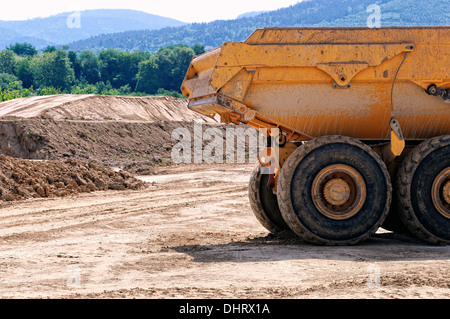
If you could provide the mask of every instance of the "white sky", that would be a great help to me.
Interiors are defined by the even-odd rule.
[[[131,9],[172,18],[186,22],[207,22],[219,19],[234,19],[240,14],[247,12],[256,11],[274,10],[292,5],[303,0],[81,0],[73,1],[49,0],[19,1],[2,1],[0,8],[0,20],[23,20],[38,17],[47,17],[58,13],[78,11],[93,9]]]

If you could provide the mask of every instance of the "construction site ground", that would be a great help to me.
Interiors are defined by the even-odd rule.
[[[2,121],[2,154],[7,155],[2,157],[2,192],[11,196],[0,201],[0,298],[149,298],[156,299],[191,298],[195,299],[226,298],[250,299],[259,298],[276,299],[307,298],[450,298],[450,247],[429,245],[409,236],[391,233],[381,228],[375,236],[356,246],[332,247],[317,246],[306,243],[290,232],[271,234],[260,225],[251,211],[248,199],[248,181],[255,163],[237,164],[175,164],[149,160],[150,166],[139,171],[122,172],[119,167],[130,158],[104,153],[105,162],[97,159],[95,164],[82,162],[94,160],[86,150],[91,146],[78,144],[76,139],[62,152],[54,147],[60,143],[51,126],[36,126],[32,134],[26,133],[29,125],[47,121],[56,121],[57,127],[82,125],[88,119],[62,119],[37,113],[27,118],[9,112]],[[81,144],[91,139],[91,145],[98,145],[103,133],[90,134],[94,124],[91,118],[86,133],[80,136],[71,131]],[[163,124],[161,132],[170,131],[176,121],[158,118],[159,123],[151,119],[144,121],[146,126]],[[39,172],[39,168],[47,173],[46,179],[26,180],[24,173]],[[7,165],[20,165],[22,174],[14,177]],[[29,187],[29,196],[16,196],[18,187]],[[145,129],[134,126],[124,138],[129,138],[141,129],[144,137]],[[57,174],[68,167],[71,177],[67,180]],[[110,120],[115,125],[127,124],[123,119]],[[97,149],[114,150],[112,143]],[[180,119],[186,125],[196,118]],[[160,134],[169,148],[170,139]],[[144,146],[139,158],[144,161]],[[159,158],[166,158],[167,154],[160,153]],[[17,161],[14,157],[29,158]],[[154,141],[155,148],[162,141]],[[117,143],[124,142],[117,137]],[[38,190],[37,183],[44,191]]]

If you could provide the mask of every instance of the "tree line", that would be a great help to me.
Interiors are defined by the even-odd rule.
[[[125,52],[114,49],[104,49],[97,54],[89,50],[85,50],[79,53],[69,50],[65,47],[58,49],[52,45],[39,52],[29,43],[17,43],[0,52],[0,101],[35,95],[63,94],[140,95],[168,95],[181,97],[180,87],[193,56],[205,53],[204,47],[198,44],[191,47],[184,45],[169,46],[160,50],[153,54],[145,51]]]

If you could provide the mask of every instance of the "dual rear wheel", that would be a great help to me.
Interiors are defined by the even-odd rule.
[[[306,241],[317,244],[328,245],[346,245],[357,244],[374,234],[380,226],[393,220],[396,228],[405,229],[420,238],[431,243],[450,243],[450,137],[446,136],[430,140],[417,147],[404,161],[399,170],[395,182],[391,183],[387,168],[379,156],[367,145],[357,140],[342,136],[325,136],[313,140],[301,146],[291,154],[281,170],[275,195],[267,183],[268,175],[260,174],[258,166],[253,173],[249,188],[251,206],[258,219],[269,231],[274,232],[290,229]],[[396,200],[392,206],[391,212],[397,212],[388,217],[393,195]],[[392,184],[396,187],[393,194]]]
[[[278,205],[277,196],[274,194],[272,189],[269,185],[269,175],[261,173],[261,165],[257,165],[252,172],[249,185],[249,196],[251,209],[259,222],[268,230],[273,233],[277,233],[289,229],[289,227],[284,220],[282,216]]]
[[[409,231],[421,240],[434,244],[450,244],[450,136],[441,136],[424,142],[415,148],[403,162],[397,174],[395,184],[398,200],[396,203],[396,209],[403,223]]]

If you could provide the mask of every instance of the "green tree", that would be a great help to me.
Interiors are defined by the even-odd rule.
[[[97,89],[97,93],[101,95],[119,95],[119,91],[117,89],[113,88],[110,82],[105,83],[101,81],[96,84]]]
[[[32,96],[33,92],[31,89],[25,89],[21,88],[21,86],[20,81],[17,81],[10,83],[4,90],[0,88],[0,101],[6,101],[19,98]]]
[[[74,73],[75,79],[80,80],[81,76],[81,62],[76,52],[74,51],[69,51],[68,54],[68,58],[74,71]]]
[[[139,68],[139,72],[137,76],[137,80],[136,91],[139,92],[143,92],[149,94],[155,94],[159,88],[161,88],[162,84],[160,74],[160,70],[158,65],[156,61],[156,57],[152,56],[147,60],[140,63]]]
[[[80,77],[88,82],[88,83],[93,84],[97,83],[100,79],[100,66],[99,61],[97,57],[92,51],[85,50],[80,53]]]
[[[178,98],[185,98],[182,94],[176,91],[169,91],[162,88],[161,88],[157,90],[156,95],[161,96],[170,96]]]
[[[77,85],[72,87],[71,90],[71,94],[98,94],[97,89],[97,88],[94,84],[90,84],[83,80],[82,82]]]
[[[123,52],[113,49],[100,51],[98,58],[100,63],[100,80],[104,82],[110,82],[114,88],[119,88],[128,84],[132,87],[136,87],[137,80],[136,76],[139,70],[139,63],[149,58],[151,54],[140,51],[136,52]]]
[[[33,75],[30,64],[31,57],[26,57],[28,58],[18,58],[16,62],[15,73],[18,78],[22,83],[25,88],[29,88],[33,86],[34,82]]]
[[[194,50],[186,46],[181,45],[179,46],[165,48],[161,50],[156,53],[156,62],[159,68],[161,75],[162,88],[171,91],[179,91],[187,70],[192,59],[195,55]]]
[[[4,50],[0,52],[0,73],[5,73],[14,74],[15,64],[15,59],[14,52],[10,50]]]
[[[123,86],[118,89],[119,94],[122,95],[127,95],[131,94],[131,88],[129,84],[127,84]]]
[[[194,50],[188,47],[178,46],[174,48],[174,56],[175,60],[174,63],[174,67],[172,71],[172,81],[167,89],[175,91],[180,92],[180,88],[185,77],[188,68],[194,56],[196,55]]]
[[[196,43],[192,48],[195,53],[195,55],[200,55],[206,52],[204,45],[202,45],[198,43]]]
[[[139,70],[139,63],[149,58],[150,55],[148,53],[140,52],[121,52],[119,56],[119,68],[118,72],[114,78],[112,83],[115,88],[119,88],[128,85],[131,87],[136,87],[137,81],[137,74]]]
[[[173,79],[172,72],[175,67],[176,62],[173,50],[170,46],[169,48],[165,48],[158,51],[155,55],[156,59],[156,63],[159,69],[161,82],[161,86],[158,88],[163,88],[168,90],[172,90],[175,85]]]
[[[136,92],[144,92],[150,94],[155,94],[161,88],[165,90],[179,92],[183,80],[190,63],[195,55],[195,51],[193,49],[183,45],[171,46],[160,50],[149,59],[141,63],[137,77],[138,80],[136,88]]]
[[[115,49],[106,49],[108,50],[103,50],[99,53],[98,57],[100,65],[100,80],[106,83],[107,82],[113,83],[115,78],[116,78],[120,71],[120,52]]]
[[[55,46],[50,46],[50,45],[46,47],[43,51],[45,53],[49,53],[53,52],[57,50]]]
[[[74,80],[74,72],[72,68],[66,52],[61,50],[56,50],[56,51],[44,53],[42,56],[35,57],[31,62],[31,67],[35,83],[39,88],[50,87],[61,90],[69,90]]]
[[[0,89],[5,90],[9,87],[11,88],[13,86],[9,85],[12,84],[14,87],[11,89],[22,89],[22,87],[21,83],[16,76],[13,75],[8,73],[0,73]],[[15,87],[14,85],[15,82]]]
[[[33,56],[37,54],[38,52],[34,46],[28,43],[17,43],[13,45],[10,45],[7,49],[11,50],[12,51],[16,54],[24,57]]]
[[[72,86],[70,94],[97,94],[97,88],[94,84],[90,84],[85,81],[87,80],[82,80],[81,82],[76,85]]]
[[[48,86],[50,87],[45,87],[38,89],[36,93],[38,96],[51,95],[57,95],[62,94],[61,89],[57,88],[52,87],[54,86]]]

